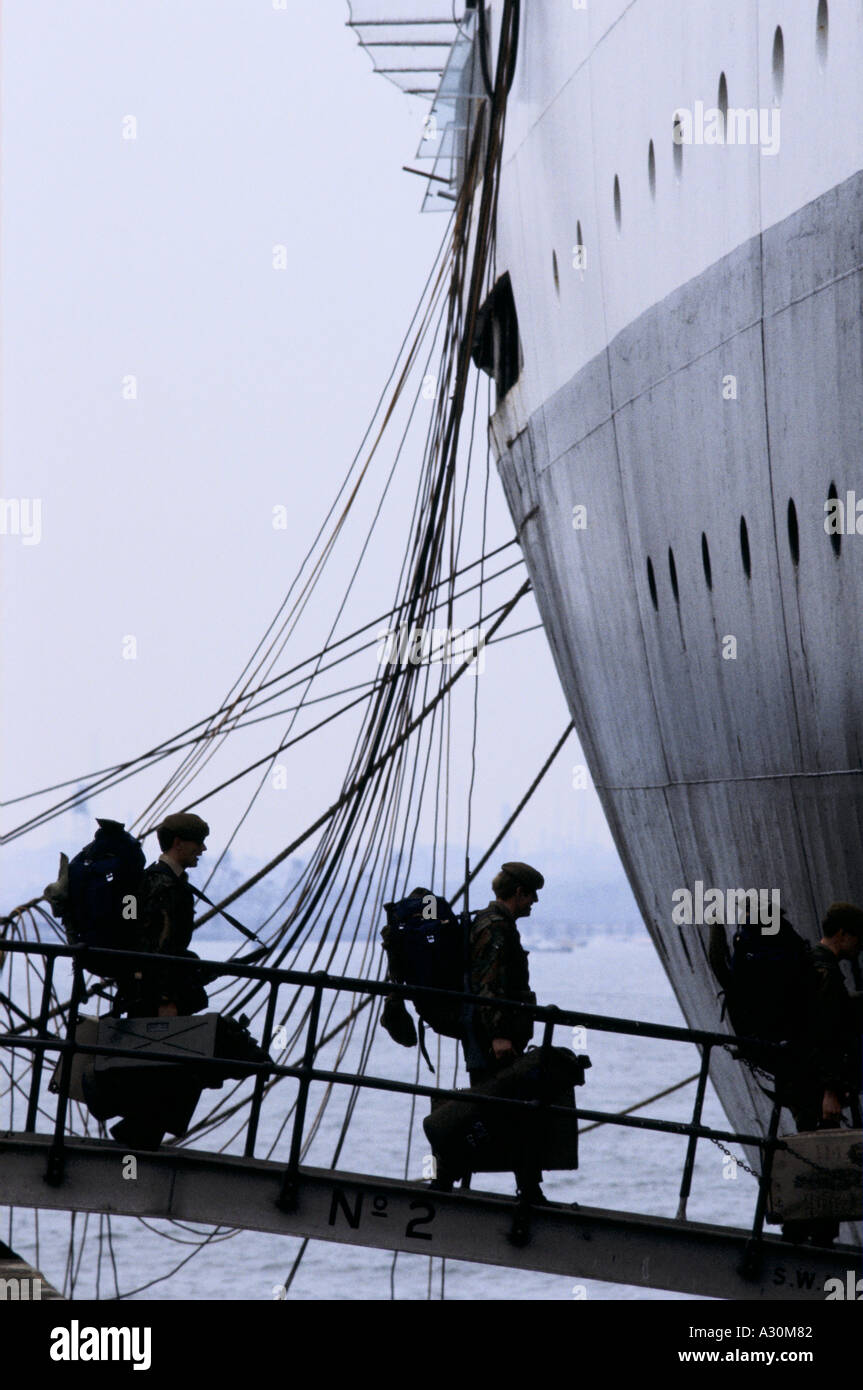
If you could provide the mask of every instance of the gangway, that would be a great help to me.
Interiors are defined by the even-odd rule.
[[[0,1138],[0,1182],[5,1200],[23,1206],[149,1218],[169,1218],[569,1276],[577,1283],[587,1279],[722,1299],[751,1300],[824,1300],[826,1280],[837,1277],[845,1288],[848,1270],[859,1272],[860,1250],[847,1245],[825,1250],[790,1246],[772,1235],[763,1238],[758,1272],[747,1278],[740,1260],[749,1240],[748,1231],[615,1211],[552,1204],[532,1209],[528,1242],[512,1243],[515,1203],[509,1198],[474,1192],[439,1193],[413,1182],[300,1166],[295,1183],[295,1206],[288,1212],[278,1206],[284,1164],[177,1148],[137,1155],[136,1181],[122,1179],[118,1144],[97,1140],[74,1140],[66,1143],[64,1182],[57,1188],[43,1182],[51,1139],[40,1135],[6,1134]]]
[[[68,1135],[67,1117],[72,1059],[78,1053],[141,1058],[136,1050],[76,1042],[78,1008],[86,993],[84,972],[105,957],[135,962],[137,955],[50,943],[4,942],[4,950],[43,955],[45,968],[40,1016],[0,1037],[0,1048],[22,1048],[34,1053],[26,1131],[0,1134],[0,1190],[3,1202],[15,1206],[181,1220],[428,1255],[722,1299],[757,1300],[824,1300],[827,1280],[860,1276],[862,1251],[851,1244],[824,1249],[795,1246],[763,1231],[772,1157],[783,1142],[778,1136],[780,1104],[774,1099],[767,1135],[744,1135],[703,1125],[702,1112],[712,1048],[730,1046],[729,1036],[513,1002],[511,1008],[527,1010],[543,1025],[542,1049],[552,1047],[555,1026],[577,1026],[695,1044],[702,1054],[691,1122],[664,1121],[578,1108],[580,1118],[688,1137],[681,1186],[680,1214],[677,1219],[555,1203],[528,1207],[507,1198],[472,1190],[443,1193],[412,1181],[305,1166],[300,1163],[309,1088],[315,1081],[420,1096],[465,1099],[462,1092],[315,1066],[322,998],[327,991],[348,991],[355,997],[417,992],[388,982],[212,961],[203,962],[212,972],[261,982],[268,990],[263,1047],[270,1050],[279,988],[290,985],[311,990],[303,1061],[299,1065],[245,1064],[254,1081],[243,1157],[169,1145],[156,1152],[137,1152],[135,1182],[123,1176],[122,1144]],[[698,1139],[737,1142],[762,1152],[762,1170],[751,1230],[689,1222],[684,1217]],[[262,1160],[254,1152],[266,1077],[294,1078],[298,1086],[288,1162]],[[44,1056],[53,1051],[62,1057],[53,1133],[36,1132]],[[52,977],[58,958],[71,957],[74,978],[62,1035],[49,1032]],[[538,1102],[485,1097],[482,1104],[536,1109]],[[196,1060],[196,1066],[225,1066],[216,1058]],[[171,957],[179,967],[193,968],[200,963]],[[542,1105],[549,1114],[568,1113],[555,1105]]]

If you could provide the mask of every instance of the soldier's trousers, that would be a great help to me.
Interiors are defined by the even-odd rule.
[[[517,1189],[522,1192],[532,1188],[540,1184],[542,1180],[542,1169],[535,1163],[526,1163],[518,1166],[514,1171]],[[471,1086],[476,1086],[491,1080],[509,1065],[508,1058],[499,1060],[490,1060],[486,1067],[470,1069],[469,1074]]]

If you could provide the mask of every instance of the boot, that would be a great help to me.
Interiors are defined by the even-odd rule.
[[[516,1196],[517,1200],[534,1206],[549,1205],[549,1200],[543,1192],[539,1182],[533,1181],[518,1184]]]

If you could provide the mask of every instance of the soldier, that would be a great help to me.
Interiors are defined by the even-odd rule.
[[[177,813],[168,816],[156,830],[162,855],[145,869],[138,889],[134,939],[135,949],[152,954],[154,963],[140,962],[130,980],[122,983],[118,998],[119,1010],[134,1018],[185,1016],[207,1008],[208,1000],[199,972],[158,960],[160,956],[198,957],[188,949],[194,927],[194,896],[185,870],[195,866],[206,848],[207,824],[195,814]],[[178,1135],[185,1133],[204,1085],[221,1084],[212,1073],[202,1078],[191,1070],[178,1070],[166,1079],[161,1071],[143,1072],[130,1079],[127,1072],[106,1072],[90,1083],[89,1108],[101,1120],[119,1113],[122,1118],[110,1131],[115,1140],[131,1148],[158,1149],[166,1130]]]
[[[822,937],[811,953],[813,972],[806,1015],[800,1040],[801,1070],[793,1086],[792,1107],[799,1130],[816,1128],[820,1124],[838,1124],[843,1108],[855,1102],[860,1083],[860,1069],[858,1053],[860,1032],[860,995],[849,993],[840,966],[841,960],[854,961],[863,947],[863,910],[847,903],[835,903],[828,909],[822,925]]]
[[[529,916],[545,880],[537,870],[523,862],[507,862],[491,882],[495,897],[475,919],[471,929],[469,992],[491,1000],[507,999],[517,1002],[536,1003],[535,995],[529,989],[528,956],[521,943],[516,919]],[[526,1012],[509,1010],[493,1002],[475,1006],[464,1044],[465,1058],[472,1086],[489,1080],[523,1053],[533,1034],[533,1019]],[[525,1201],[539,1203],[546,1201],[540,1185],[543,1173],[534,1165],[520,1168],[515,1174],[518,1194]]]
[[[166,817],[156,831],[161,852],[160,858],[145,869],[139,893],[137,925],[137,949],[158,955],[195,956],[188,948],[194,928],[194,895],[185,870],[195,866],[205,850],[209,827],[199,816],[189,813],[176,813]],[[196,971],[158,963],[141,967],[136,995],[128,1010],[131,1016],[152,1016],[169,1017],[192,1014],[207,1007],[208,999]]]
[[[850,1107],[855,1123],[859,1124],[861,995],[848,992],[839,962],[855,961],[863,945],[863,911],[850,903],[832,903],[823,921],[821,941],[811,951],[811,968],[801,1028],[793,1052],[793,1074],[788,1078],[786,1096],[799,1133],[840,1127],[843,1108]],[[838,1224],[829,1220],[785,1222],[782,1235],[798,1243],[832,1244],[838,1233]]]

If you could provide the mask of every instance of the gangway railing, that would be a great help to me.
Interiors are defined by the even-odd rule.
[[[261,1048],[270,1051],[280,989],[290,986],[311,989],[302,1062],[293,1065],[241,1060],[243,1072],[254,1079],[243,1157],[253,1159],[267,1078],[290,1078],[299,1082],[288,1159],[282,1176],[277,1204],[286,1213],[296,1208],[308,1095],[314,1082],[505,1108],[573,1118],[573,1110],[550,1102],[490,1096],[315,1066],[323,995],[332,992],[372,997],[396,994],[408,1000],[421,994],[481,1006],[489,1000],[476,995],[317,972],[159,955],[160,965],[205,972],[211,980],[221,976],[258,982],[268,989]],[[742,1256],[741,1273],[757,1272],[774,1155],[784,1142],[777,1137],[782,1101],[774,1092],[767,1134],[746,1134],[704,1125],[702,1115],[712,1053],[715,1049],[757,1047],[761,1056],[782,1055],[782,1047],[719,1033],[561,1009],[556,1006],[495,1000],[508,1010],[529,1014],[541,1026],[540,1069],[547,1065],[555,1028],[564,1026],[694,1045],[700,1049],[701,1061],[690,1121],[672,1121],[577,1107],[580,1119],[687,1137],[679,1197],[678,1219],[685,1218],[699,1139],[754,1147],[761,1153],[761,1170],[752,1224]],[[30,1051],[33,1055],[26,1123],[28,1133],[36,1133],[45,1054],[59,1052],[61,1059],[56,1111],[44,1178],[47,1183],[59,1187],[64,1177],[69,1091],[73,1059],[79,1054],[144,1060],[140,1050],[76,1040],[80,1006],[89,993],[84,972],[102,975],[106,967],[123,965],[126,970],[153,962],[153,954],[57,943],[3,941],[3,951],[45,958],[39,1015],[0,1036],[0,1047]],[[65,1036],[51,1034],[53,980],[58,960],[69,959],[73,974],[71,996],[65,1010]],[[225,1069],[226,1057],[195,1057],[195,1069]],[[527,1213],[522,1212],[520,1224],[513,1225],[514,1238],[526,1238]],[[187,1065],[159,1054],[151,1059],[161,1065]]]

